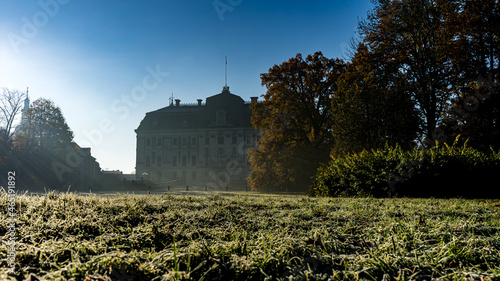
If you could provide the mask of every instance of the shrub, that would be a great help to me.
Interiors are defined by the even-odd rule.
[[[330,163],[319,168],[316,175],[311,188],[311,194],[315,196],[373,196],[377,197],[398,196],[421,197],[458,197],[483,198],[500,197],[500,191],[495,177],[500,171],[500,153],[492,151],[488,153],[481,152],[465,145],[457,147],[456,142],[451,146],[445,145],[437,145],[430,149],[415,149],[407,151],[398,146],[392,147],[386,145],[384,149],[378,150],[364,151],[358,154],[352,154],[342,158],[332,159]]]

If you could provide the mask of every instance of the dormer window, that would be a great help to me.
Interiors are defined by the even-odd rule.
[[[217,111],[216,118],[216,124],[218,125],[222,125],[226,124],[226,112],[224,111]]]

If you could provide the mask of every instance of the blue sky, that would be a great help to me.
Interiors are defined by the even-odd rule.
[[[366,18],[367,12],[374,7],[369,0],[340,1],[334,0],[303,1],[223,0],[190,1],[186,0],[99,1],[95,0],[0,0],[0,87],[24,90],[29,87],[31,101],[41,97],[51,99],[60,107],[79,144],[90,148],[103,169],[117,169],[130,174],[135,168],[135,131],[145,113],[168,105],[170,96],[181,99],[181,103],[195,103],[198,98],[204,99],[221,91],[224,84],[224,57],[228,56],[228,84],[232,93],[239,95],[246,100],[266,93],[260,82],[260,74],[266,72],[269,68],[301,53],[305,55],[320,51],[330,58],[345,58],[346,46],[355,34],[358,19]]]

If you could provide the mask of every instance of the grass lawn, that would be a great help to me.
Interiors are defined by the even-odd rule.
[[[500,200],[429,199],[313,198],[302,196],[247,196],[239,194],[200,193],[203,195],[76,195],[72,193],[51,193],[37,196],[17,195],[16,260],[15,273],[8,273],[8,198],[4,191],[1,196],[0,233],[3,237],[0,249],[0,280],[261,280],[500,280]]]

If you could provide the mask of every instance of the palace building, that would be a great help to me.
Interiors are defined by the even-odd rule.
[[[136,180],[152,181],[172,186],[205,186],[215,189],[224,189],[228,187],[244,187],[251,170],[247,155],[248,148],[252,147],[261,135],[254,129],[250,121],[251,115],[250,103],[257,102],[257,97],[252,97],[250,102],[246,102],[240,97],[231,93],[228,86],[224,86],[221,93],[207,98],[205,104],[200,98],[196,104],[181,104],[180,99],[171,100],[169,106],[148,113],[135,131],[137,136],[136,161]]]

